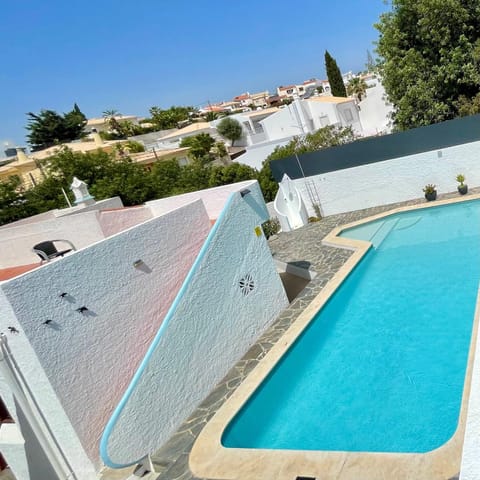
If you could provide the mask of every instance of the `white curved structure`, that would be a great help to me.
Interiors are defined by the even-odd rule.
[[[274,208],[280,222],[283,231],[289,231],[299,228],[308,224],[308,213],[300,193],[292,181],[287,174],[284,174],[282,180],[279,184],[279,189],[274,201]]]

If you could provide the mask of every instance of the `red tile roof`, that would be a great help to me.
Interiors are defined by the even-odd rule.
[[[0,281],[8,280],[24,273],[34,269],[40,266],[40,262],[35,264],[24,265],[18,266],[5,268],[0,270]]]

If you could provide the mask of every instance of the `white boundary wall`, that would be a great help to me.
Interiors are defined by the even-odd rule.
[[[260,229],[258,236],[254,229],[269,217],[258,183],[254,182],[249,188],[251,193],[243,197],[237,193],[231,198],[216,223],[153,343],[121,404],[110,421],[102,441],[102,457],[111,464],[121,465],[134,462],[161,446],[242,356],[268,326],[288,304],[287,298],[266,240]],[[240,282],[247,274],[251,275],[255,287],[245,295],[240,287]]]
[[[410,200],[424,196],[422,189],[425,185],[431,183],[435,184],[439,193],[455,191],[457,186],[456,177],[460,172],[466,176],[466,183],[471,187],[480,186],[480,142],[472,142],[435,151],[431,151],[375,163],[294,180],[296,186],[303,196],[309,215],[315,215],[307,188],[319,197],[322,211],[324,216]]]
[[[154,216],[161,215],[178,207],[198,199],[202,200],[210,219],[217,219],[231,193],[246,189],[256,184],[257,180],[250,180],[242,182],[197,191],[146,202],[146,206],[150,208]]]
[[[0,284],[0,331],[7,333],[11,350],[46,420],[66,454],[79,478],[92,479],[92,464],[100,468],[99,439],[109,417],[120,399],[163,320],[165,315],[203,244],[210,228],[210,221],[200,200],[146,222],[33,271]],[[9,401],[8,409],[18,422],[18,413]],[[85,305],[90,311],[83,315],[75,310]],[[17,328],[19,334],[8,334],[8,326]],[[143,261],[137,268],[133,265],[138,259]],[[42,323],[49,319],[53,321],[47,325]]]

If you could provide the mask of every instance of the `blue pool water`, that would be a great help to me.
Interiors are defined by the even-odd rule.
[[[224,432],[222,442],[225,447],[246,448],[425,453],[444,444],[454,433],[458,423],[480,274],[480,202],[468,202],[399,214],[379,222],[345,232],[344,237],[372,239],[374,245],[277,365]]]

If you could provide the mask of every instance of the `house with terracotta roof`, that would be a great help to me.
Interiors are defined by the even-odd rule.
[[[270,95],[268,91],[264,91],[251,94],[247,92],[233,98],[233,102],[239,102],[242,107],[249,107],[253,105],[255,107],[266,108],[268,105],[268,99]]]
[[[300,84],[294,84],[285,86],[281,86],[277,87],[277,93],[282,99],[291,98],[291,99],[303,97],[310,89],[314,89],[317,87],[322,86],[322,81],[314,78],[305,81]]]

